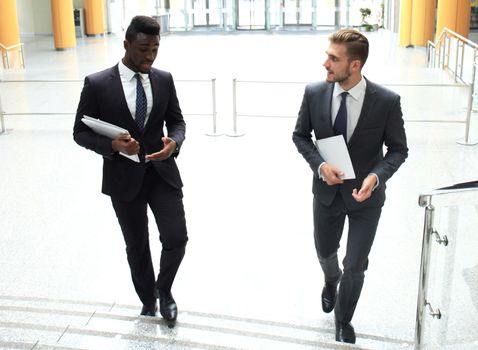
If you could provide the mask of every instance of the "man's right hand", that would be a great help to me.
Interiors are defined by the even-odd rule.
[[[128,134],[121,134],[116,138],[112,140],[112,148],[114,152],[120,152],[124,153],[128,155],[134,155],[139,153],[140,148],[139,143]]]
[[[344,182],[340,177],[344,175],[344,173],[338,168],[329,164],[325,163],[320,168],[321,175],[323,180],[330,186],[334,185],[341,184]]]

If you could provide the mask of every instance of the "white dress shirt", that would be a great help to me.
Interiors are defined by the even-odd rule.
[[[347,91],[349,95],[348,95],[346,100],[347,114],[347,142],[349,141],[357,124],[362,108],[364,100],[366,88],[366,80],[362,77],[359,83],[354,86],[354,87]],[[342,98],[341,93],[346,91],[336,82],[334,86],[333,96],[332,101],[331,108],[332,124],[333,126],[341,103]]]
[[[136,72],[133,71],[129,68],[120,60],[118,67],[121,81],[123,89],[127,104],[133,118],[135,120],[136,108],[136,92],[137,80],[135,77]],[[147,101],[147,109],[145,123],[146,124],[149,118],[150,113],[152,109],[153,101],[152,90],[150,80],[148,74],[138,73],[141,77],[141,81],[144,89]]]

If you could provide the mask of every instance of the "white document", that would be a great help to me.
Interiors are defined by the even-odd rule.
[[[128,134],[129,136],[129,131],[125,129],[119,127],[113,124],[97,119],[89,117],[85,115],[82,119],[82,122],[92,129],[95,133],[114,139],[121,134]],[[120,152],[121,155],[134,161],[139,163],[140,161],[138,155],[128,155],[124,153]]]
[[[343,135],[339,135],[327,138],[318,140],[315,141],[317,149],[322,157],[327,163],[336,167],[340,169],[344,174],[344,175],[340,178],[344,180],[349,179],[355,179],[355,174],[345,141]]]

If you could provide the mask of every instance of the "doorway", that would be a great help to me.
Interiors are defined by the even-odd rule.
[[[237,14],[237,30],[262,30],[266,28],[266,0],[236,0]]]

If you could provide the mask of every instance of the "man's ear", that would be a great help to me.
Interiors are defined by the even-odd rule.
[[[127,41],[126,38],[123,42],[123,45],[125,50],[128,49],[129,45],[128,39]]]
[[[355,71],[360,71],[362,66],[362,62],[359,60],[353,60],[352,63],[352,69]]]

